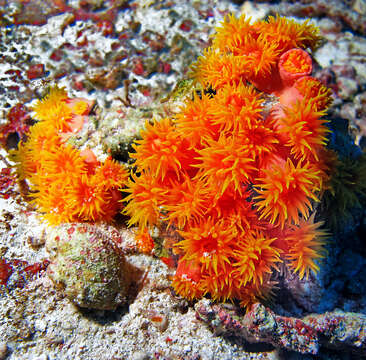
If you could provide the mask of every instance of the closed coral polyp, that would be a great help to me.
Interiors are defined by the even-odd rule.
[[[138,228],[135,235],[136,243],[139,250],[141,252],[145,254],[151,254],[154,248],[154,241],[151,236],[148,229],[146,228]]]
[[[278,65],[280,77],[286,86],[291,85],[298,79],[304,76],[311,74],[312,70],[312,60],[309,54],[305,51],[301,49],[291,49],[281,55]]]
[[[186,261],[181,258],[178,264],[177,269],[172,282],[172,286],[176,293],[184,297],[189,300],[197,299],[202,297],[203,293],[199,285],[202,274],[201,273],[201,268],[199,264],[191,261]]]

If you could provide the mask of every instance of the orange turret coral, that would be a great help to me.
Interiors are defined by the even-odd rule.
[[[79,131],[86,120],[93,102],[83,99],[70,99],[65,90],[56,86],[42,100],[38,100],[33,107],[35,113],[34,118],[39,121],[28,130],[26,141],[20,143],[13,155],[20,179],[29,181],[31,201],[50,224],[58,224],[62,222],[111,220],[121,208],[121,195],[120,190],[127,179],[127,173],[124,167],[110,158],[103,163],[98,162],[94,154],[89,150],[80,151],[66,142],[71,135]]]
[[[172,285],[177,293],[189,299],[197,298],[208,294],[214,299],[238,298],[243,306],[270,295],[275,282],[270,277],[285,265],[301,278],[319,270],[318,260],[323,256],[326,232],[320,229],[321,223],[314,223],[314,203],[318,202],[329,178],[327,162],[324,158],[328,132],[327,122],[323,117],[331,101],[330,92],[316,79],[311,77],[312,61],[308,49],[315,49],[320,41],[317,28],[307,22],[301,24],[279,17],[270,17],[265,21],[252,22],[244,16],[237,18],[230,14],[216,30],[212,44],[192,67],[192,75],[199,90],[186,102],[172,119],[155,120],[147,124],[130,157],[135,158],[136,172],[129,181],[127,202],[124,213],[130,216],[130,225],[138,225],[141,230],[165,223],[179,234],[178,239],[168,250],[178,258],[178,266]],[[150,237],[146,247],[152,249]],[[139,235],[139,242],[145,238]]]

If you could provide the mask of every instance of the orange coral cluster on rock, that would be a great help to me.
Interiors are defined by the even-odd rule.
[[[88,100],[79,98],[71,99],[63,88],[53,87],[45,98],[37,101],[33,107],[35,113],[34,118],[39,121],[32,126],[27,134],[27,140],[20,143],[14,154],[20,179],[28,181],[32,202],[50,224],[58,224],[63,222],[111,220],[121,208],[121,194],[119,190],[127,179],[127,172],[123,166],[108,157],[104,163],[99,162],[93,152],[88,149],[81,151],[66,142],[71,136],[79,131],[87,120],[92,103]]]
[[[130,218],[129,225],[139,225],[141,235],[138,240],[149,239],[146,248],[152,249],[151,240],[146,234],[155,226],[164,223],[179,233],[181,239],[171,249],[179,259],[172,285],[177,293],[189,299],[198,298],[208,293],[214,299],[239,299],[244,306],[270,295],[273,282],[271,277],[282,262],[302,278],[318,270],[317,260],[323,257],[326,231],[319,229],[322,223],[314,223],[313,204],[319,200],[328,177],[326,162],[327,122],[323,117],[331,102],[330,91],[312,76],[312,59],[305,49],[318,47],[320,39],[317,28],[307,22],[299,24],[281,17],[269,17],[267,21],[252,22],[243,16],[237,18],[229,14],[217,30],[212,44],[192,67],[197,86],[194,94],[174,117],[148,123],[132,153],[137,170],[128,183],[125,212]]]

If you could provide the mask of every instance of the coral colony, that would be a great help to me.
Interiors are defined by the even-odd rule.
[[[44,99],[37,101],[33,108],[37,123],[30,128],[25,142],[21,142],[13,155],[17,163],[17,168],[20,179],[27,179],[30,185],[30,190],[32,201],[38,210],[43,213],[43,217],[51,224],[56,225],[63,222],[111,220],[121,208],[121,194],[119,190],[128,177],[127,172],[123,166],[108,158],[104,163],[100,163],[90,148],[80,151],[66,142],[70,137],[79,131],[87,120],[92,103],[84,99],[69,99],[65,90],[55,86]]]
[[[301,278],[319,270],[317,263],[324,255],[324,240],[327,234],[321,228],[322,222],[314,222],[315,212],[312,205],[318,202],[329,181],[328,166],[330,155],[325,147],[329,130],[323,117],[331,102],[330,91],[312,76],[312,59],[305,49],[316,49],[320,40],[317,29],[307,22],[299,24],[281,17],[269,17],[267,21],[251,22],[242,15],[239,19],[229,15],[217,30],[211,45],[192,67],[196,88],[194,95],[186,101],[177,116],[147,123],[130,156],[135,160],[137,171],[128,182],[128,203],[123,211],[130,216],[129,224],[139,226],[138,240],[143,251],[152,250],[154,244],[149,236],[153,227],[163,222],[178,233],[181,238],[169,249],[179,261],[172,285],[176,293],[189,299],[196,299],[208,294],[216,300],[238,299],[243,307],[271,295],[271,289],[275,283],[270,278],[283,262]]]
[[[242,15],[239,19],[229,15],[217,30],[211,45],[191,68],[196,90],[175,116],[147,123],[130,156],[134,161],[134,169],[129,179],[123,166],[110,159],[100,164],[90,150],[80,151],[67,143],[70,134],[78,131],[87,117],[91,104],[83,99],[70,99],[64,90],[56,88],[34,106],[37,123],[29,129],[27,141],[21,143],[16,153],[20,177],[29,181],[34,204],[50,224],[57,224],[61,222],[111,220],[121,207],[121,188],[127,192],[123,213],[129,216],[129,226],[138,225],[137,241],[141,252],[152,253],[155,244],[151,236],[154,227],[166,226],[176,234],[175,241],[164,242],[172,263],[177,259],[177,269],[172,285],[176,293],[191,300],[208,294],[215,300],[237,299],[245,306],[271,295],[274,284],[272,276],[282,262],[301,278],[319,270],[317,262],[324,256],[324,240],[327,234],[315,220],[314,204],[320,201],[322,194],[329,186],[329,164],[333,157],[325,147],[329,130],[323,117],[331,102],[330,91],[312,76],[312,59],[305,49],[315,49],[320,41],[317,28],[307,22],[299,24],[281,17],[270,17],[265,21],[251,22]]]

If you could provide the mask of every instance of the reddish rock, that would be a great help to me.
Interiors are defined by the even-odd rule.
[[[114,89],[121,85],[121,83],[123,76],[123,66],[113,66],[109,68],[102,67],[93,69],[87,76],[87,80],[88,80],[95,86],[99,88],[108,89]]]
[[[0,174],[0,195],[4,198],[8,198],[10,195],[11,191],[11,187],[15,185],[16,183],[16,177],[11,168],[8,167],[6,168],[1,169]],[[1,280],[0,278],[0,282],[1,284]],[[1,279],[1,274],[0,277]]]
[[[133,72],[137,75],[141,76],[144,75],[144,71],[145,71],[143,63],[141,59],[142,58],[137,58],[134,65]]]
[[[171,65],[167,62],[165,62],[161,60],[159,60],[157,66],[157,71],[160,73],[169,74],[171,70]]]
[[[43,260],[42,262],[30,264],[26,261],[15,259],[7,260],[0,258],[0,285],[6,285],[9,289],[22,288],[24,287],[26,283],[32,280],[41,273],[43,273],[47,268],[49,264],[49,260]]]
[[[41,77],[44,76],[45,72],[44,65],[42,64],[33,64],[35,65],[31,65],[27,71],[27,78],[30,80],[36,79]]]
[[[12,272],[12,269],[10,265],[4,259],[0,258],[0,285],[6,285],[7,281],[10,276]]]
[[[321,346],[332,349],[337,349],[345,352],[357,354],[361,357],[366,355],[366,334],[364,330],[366,326],[366,316],[363,314],[339,311],[329,312],[322,314],[311,314],[303,318],[287,317],[278,315],[268,308],[258,303],[253,304],[243,317],[239,317],[233,309],[229,309],[219,305],[213,304],[208,299],[203,299],[196,304],[196,317],[208,324],[217,335],[222,334],[238,337],[252,343],[269,343],[275,347],[306,354],[317,354]]]
[[[17,81],[22,78],[21,71],[17,69],[16,70],[10,69],[6,71],[5,72],[6,75],[10,75],[11,77],[10,79],[16,82]]]
[[[54,61],[58,61],[62,60],[63,56],[64,56],[64,52],[60,49],[55,49],[50,56],[50,59]]]
[[[101,31],[104,36],[113,36],[114,34],[114,26],[112,22],[105,20],[101,21],[100,20],[97,24],[99,31]]]
[[[17,133],[20,139],[24,138],[24,134],[28,131],[32,121],[30,116],[29,111],[23,104],[19,103],[10,109],[7,115],[7,122],[0,126],[0,143],[6,145],[8,137],[12,134]]]
[[[68,8],[64,0],[33,0],[31,1],[13,1],[21,3],[18,11],[14,17],[14,23],[17,25],[22,24],[37,25],[41,25],[45,24],[50,17],[65,12]]]
[[[184,20],[181,24],[179,28],[183,31],[187,32],[191,31],[193,24],[193,22],[192,21],[187,19],[188,20]]]

